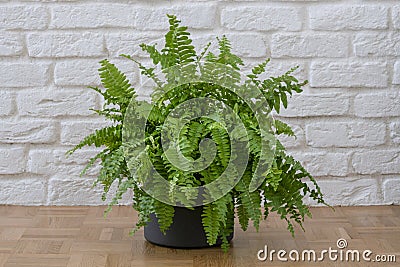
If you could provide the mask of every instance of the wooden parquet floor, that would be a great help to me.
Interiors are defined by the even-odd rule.
[[[251,227],[246,233],[236,227],[231,249],[228,253],[224,253],[218,248],[179,250],[155,246],[144,240],[143,231],[139,231],[133,238],[128,234],[136,218],[136,214],[131,207],[115,207],[106,219],[103,215],[104,207],[32,207],[0,206],[0,266],[8,267],[41,266],[98,266],[123,267],[146,266],[156,267],[203,266],[400,266],[400,206],[342,207],[336,207],[335,212],[325,207],[312,208],[313,219],[307,219],[304,225],[306,232],[296,227],[296,237],[292,238],[286,229],[285,223],[281,221],[277,215],[272,214],[267,221],[263,222],[258,233]],[[278,260],[276,254],[274,260],[259,261],[256,254],[267,245],[269,250],[298,250],[301,256],[302,250],[314,250],[318,253],[330,247],[338,250],[336,242],[340,238],[347,240],[347,247],[342,250],[370,250],[374,253],[368,258],[373,259],[378,254],[395,256],[397,263],[365,262],[361,258],[360,262],[331,261],[327,254],[322,262],[300,261],[289,260],[284,262]]]

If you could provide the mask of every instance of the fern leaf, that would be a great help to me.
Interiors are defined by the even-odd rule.
[[[221,229],[224,229],[226,226],[226,221],[228,209],[227,204],[228,200],[230,203],[232,200],[231,196],[232,195],[228,194],[223,197],[209,204],[203,206],[202,221],[204,229],[206,233],[207,239],[208,244],[213,245],[216,243],[218,237],[221,233]]]
[[[155,211],[158,221],[159,226],[161,231],[165,234],[168,229],[169,229],[173,222],[174,214],[175,211],[173,206],[168,205],[159,201],[155,200],[154,205]]]
[[[275,119],[274,122],[276,131],[275,129],[275,131],[277,135],[285,134],[286,135],[291,136],[295,136],[295,134],[289,125],[279,120]]]
[[[173,15],[167,15],[169,19],[170,28],[169,32],[165,36],[165,47],[161,51],[163,54],[161,62],[163,69],[173,66],[178,65],[186,65],[195,61],[197,57],[193,45],[191,45],[192,41],[189,37],[190,35],[187,31],[187,27],[180,26],[180,21]]]
[[[246,209],[241,202],[241,198],[238,198],[237,215],[238,215],[239,223],[243,231],[246,231],[248,227],[249,221],[249,216],[247,213]]]
[[[248,215],[248,216],[253,222],[254,227],[258,230],[260,222],[262,218],[261,207],[261,197],[259,192],[257,191],[253,191],[255,192],[244,192],[239,195],[240,200],[243,207]]]
[[[100,61],[101,67],[99,70],[99,74],[103,85],[106,89],[102,94],[104,98],[106,105],[112,104],[120,106],[121,110],[125,110],[129,104],[132,97],[135,97],[135,92],[125,75],[113,64],[106,60]]]
[[[122,137],[122,126],[120,125],[114,125],[97,130],[93,133],[89,135],[77,145],[73,148],[67,152],[67,154],[71,154],[77,150],[85,146],[89,146],[93,145],[96,147],[106,146],[109,148],[119,147],[121,143]]]

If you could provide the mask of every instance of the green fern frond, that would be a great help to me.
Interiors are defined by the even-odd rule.
[[[122,147],[119,148],[108,153],[103,155],[101,165],[102,166],[95,184],[102,183],[104,191],[103,197],[104,201],[106,199],[106,195],[112,185],[116,179],[120,183],[125,176],[126,178],[129,174],[126,164],[124,154]]]
[[[170,227],[172,224],[174,216],[174,211],[175,213],[174,207],[161,202],[156,200],[154,203],[155,212],[158,220],[158,222],[161,232],[165,233]]]
[[[103,85],[106,89],[102,94],[104,98],[106,105],[113,104],[119,106],[122,112],[126,109],[130,102],[133,96],[135,98],[135,92],[125,75],[113,64],[106,60],[100,61],[101,67],[99,70],[99,74]]]
[[[253,222],[253,224],[257,231],[258,231],[259,226],[261,218],[262,220],[261,205],[261,199],[260,192],[256,191],[252,192],[244,192],[239,195],[240,200],[241,198],[241,203],[242,205],[249,217]]]
[[[217,38],[219,46],[219,50],[220,54],[219,54],[217,62],[226,65],[228,65],[237,70],[241,69],[240,68],[239,65],[244,65],[242,59],[231,52],[231,45],[230,41],[226,38],[226,36],[221,37],[223,38]]]
[[[228,196],[227,205],[227,210],[225,222],[226,222],[225,226],[222,229],[220,237],[222,240],[221,248],[222,248],[224,252],[227,252],[230,246],[230,244],[228,240],[228,238],[234,231],[234,218],[235,216],[234,203],[233,199],[228,199],[232,196]]]
[[[157,44],[152,45],[148,45],[143,43],[143,44],[140,45],[141,49],[145,52],[147,52],[152,60],[154,65],[158,65],[161,61],[162,62],[163,57],[161,53],[157,50],[156,45]]]
[[[279,120],[275,119],[274,121],[275,127],[275,133],[278,135],[284,134],[288,136],[295,136],[295,134],[289,125]]]
[[[138,211],[138,220],[136,223],[135,227],[131,230],[130,234],[132,235],[141,228],[147,225],[147,224],[150,220],[150,215],[155,212],[154,204],[155,200],[155,199],[146,194],[139,188],[135,185],[134,186],[134,199],[132,207],[137,211]]]
[[[218,147],[218,155],[221,161],[221,163],[224,168],[227,167],[230,159],[231,149],[229,139],[229,137],[226,131],[217,123],[214,123],[210,125],[211,134],[214,141]]]
[[[169,19],[170,28],[169,32],[165,36],[165,47],[161,50],[165,58],[169,60],[165,60],[165,64],[162,68],[167,68],[176,65],[186,65],[190,63],[195,62],[196,58],[196,53],[192,44],[192,40],[189,38],[190,34],[187,30],[187,27],[180,26],[180,21],[173,15],[167,15]]]
[[[237,206],[236,210],[239,221],[239,223],[243,231],[246,231],[248,227],[250,218],[248,214],[246,209],[242,203],[241,198],[238,198],[237,201]]]
[[[95,130],[95,132],[91,134],[86,137],[77,145],[66,153],[71,154],[77,150],[85,146],[90,146],[94,145],[96,147],[107,146],[105,147],[111,148],[120,147],[122,140],[122,125],[112,125],[114,126],[109,126],[101,129]]]
[[[216,243],[218,236],[220,236],[222,231],[221,230],[225,228],[226,224],[226,220],[228,209],[227,202],[232,200],[231,196],[232,195],[228,194],[223,197],[209,204],[203,206],[202,221],[203,226],[206,233],[207,239],[208,244],[213,245]]]

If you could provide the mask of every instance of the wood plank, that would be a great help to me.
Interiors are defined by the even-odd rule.
[[[64,255],[42,254],[37,254],[27,255],[19,254],[17,255],[11,255],[7,261],[4,265],[4,267],[60,267],[66,267],[69,261],[70,255]]]
[[[375,253],[396,255],[397,263],[400,259],[400,206],[344,207],[335,207],[335,211],[325,207],[311,208],[313,219],[307,219],[304,223],[305,233],[297,225],[294,239],[286,229],[287,225],[274,213],[265,221],[261,223],[259,233],[251,225],[247,232],[243,232],[236,221],[234,238],[229,252],[224,254],[220,248],[193,249],[189,250],[160,247],[149,243],[143,238],[143,230],[139,230],[134,237],[128,235],[138,216],[131,207],[117,206],[104,218],[105,207],[42,207],[0,206],[0,267],[49,266],[70,267],[74,266],[125,267],[149,266],[153,267],[166,266],[321,266],[321,262],[281,262],[277,260],[262,262],[257,259],[257,252],[267,245],[270,250],[299,250],[312,249],[319,252],[330,247],[337,249],[336,241],[340,238],[346,239],[348,249],[371,250]],[[326,258],[322,266],[347,266],[345,262],[331,262]],[[365,262],[352,262],[350,266],[370,266]],[[386,263],[381,266],[396,266],[396,263]]]
[[[0,253],[0,266],[4,266],[6,262],[10,255],[9,253],[5,254],[7,253]]]
[[[106,254],[73,254],[70,258],[70,260],[67,266],[68,267],[102,267],[106,266],[107,262],[108,255]]]

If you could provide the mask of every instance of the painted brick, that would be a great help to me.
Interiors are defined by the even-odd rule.
[[[103,48],[103,37],[101,34],[87,33],[71,33],[41,34],[35,33],[29,35],[27,40],[28,52],[30,57],[72,57],[77,56],[81,57],[96,56],[104,56],[105,52]]]
[[[1,98],[0,105],[0,116],[4,116],[9,115],[13,112],[13,97],[10,91],[0,91],[0,100]]]
[[[25,172],[26,160],[24,148],[20,147],[1,147],[0,150],[0,174],[17,174]]]
[[[61,122],[61,143],[65,145],[75,145],[82,141],[84,137],[98,129],[110,124],[110,123],[103,121],[97,120],[99,121],[95,121],[69,121]]]
[[[400,29],[400,5],[399,5],[392,7],[392,16],[393,24],[395,29]]]
[[[19,120],[18,122],[2,121],[2,126],[0,129],[0,143],[53,143],[57,138],[57,134],[56,127],[55,123],[51,121],[35,120]]]
[[[400,61],[396,61],[394,65],[394,69],[393,84],[400,84]]]
[[[348,95],[338,94],[306,94],[304,93],[299,95],[295,95],[291,98],[288,99],[288,105],[287,109],[282,108],[279,116],[288,117],[298,117],[321,116],[331,116],[344,115],[348,113],[349,109],[350,102],[350,98]]]
[[[390,123],[389,127],[390,131],[390,137],[392,142],[396,144],[400,144],[400,121],[396,122],[394,122]]]
[[[107,195],[107,202],[101,201],[102,189],[99,185],[92,189],[93,182],[96,180],[93,178],[79,178],[75,176],[70,176],[66,178],[65,176],[56,176],[49,180],[49,193],[48,202],[52,205],[76,205],[83,202],[87,205],[105,205],[113,197],[112,193]],[[129,205],[132,201],[132,193],[128,191],[120,202],[122,204]],[[113,185],[109,192],[114,192],[117,188]]]
[[[400,173],[400,150],[376,150],[372,150],[354,153],[352,160],[352,164],[355,171],[360,174],[396,174]]]
[[[362,177],[348,177],[350,178],[345,178],[325,180],[319,180],[318,183],[325,198],[329,200],[329,204],[335,206],[371,205],[376,204],[382,203],[381,196],[379,192],[380,191],[376,180],[374,179]]]
[[[0,199],[0,203],[4,204],[21,205],[42,205],[46,204],[46,196],[47,188],[45,179],[41,178],[31,178],[27,177],[16,179],[13,177],[9,178],[4,178],[0,179],[0,186],[1,190]]]
[[[295,59],[285,59],[284,61],[280,59],[273,59],[268,63],[266,68],[268,77],[269,76],[280,76],[287,72],[290,69],[297,66],[300,67],[292,73],[299,81],[303,81],[308,79],[308,64],[305,63]]]
[[[168,19],[165,14],[175,14],[179,15],[179,19],[181,20],[183,24],[191,28],[200,29],[209,29],[214,28],[216,22],[217,6],[208,2],[207,4],[199,4],[181,5],[177,5],[169,7],[140,7],[136,9],[136,14],[135,23],[136,27],[142,30],[155,30],[166,29],[168,26]]]
[[[348,164],[349,166],[349,158],[350,158],[348,153],[322,152],[300,152],[291,152],[290,154],[304,165],[308,172],[309,172],[314,176],[344,176],[348,175],[349,171]]]
[[[41,29],[45,29],[48,25],[50,15],[47,8],[38,6],[21,5],[9,6],[0,6],[0,28],[10,30],[21,29],[28,30]]]
[[[353,61],[344,62],[338,61],[316,61],[312,62],[310,72],[310,86],[313,87],[386,87],[388,84],[388,76],[386,63],[382,62],[360,61]]]
[[[307,144],[313,147],[367,147],[385,144],[386,128],[385,123],[377,122],[369,122],[323,122],[311,123],[306,126],[306,136]]]
[[[344,57],[348,55],[348,45],[349,39],[346,35],[340,34],[319,34],[315,33],[309,34],[297,34],[277,33],[272,36],[271,45],[271,55],[273,58],[288,57],[302,57],[307,58],[312,57],[316,58],[321,57]]]
[[[131,28],[134,24],[135,8],[133,5],[116,4],[93,4],[81,5],[66,5],[54,6],[52,9],[52,21],[50,25],[51,28],[65,29],[86,28],[98,28],[121,27],[127,27]]]
[[[357,56],[400,56],[400,33],[361,33],[356,36],[354,43],[354,49]]]
[[[24,48],[23,39],[21,35],[16,33],[1,33],[0,36],[0,56],[14,56],[21,55],[23,51]]]
[[[142,51],[142,49],[138,46],[143,43],[156,43],[161,46],[165,42],[161,41],[160,35],[149,33],[144,33],[137,32],[133,33],[110,33],[105,36],[106,46],[110,56],[117,57],[122,54],[128,54],[134,56],[147,56],[147,53]]]
[[[49,80],[49,65],[42,63],[8,63],[0,62],[0,73],[3,75],[0,75],[0,83],[2,87],[20,87],[41,86],[45,85]]]
[[[373,29],[386,29],[388,26],[388,8],[383,6],[361,5],[357,6],[337,5],[318,5],[309,8],[310,25],[311,29],[318,30],[350,30]]]
[[[88,109],[96,107],[95,95],[91,90],[87,89],[85,90],[53,90],[39,91],[35,90],[22,92],[18,94],[17,98],[19,114],[23,116],[48,117],[65,116],[85,116],[94,114]]]
[[[354,110],[356,115],[360,117],[381,117],[396,116],[400,116],[400,95],[396,93],[382,93],[378,94],[361,94],[357,95],[354,101]]]
[[[266,6],[262,7],[226,7],[221,12],[221,23],[225,28],[235,30],[246,30],[250,31],[254,30],[265,31],[279,30],[294,31],[298,31],[302,29],[302,22],[301,9],[292,7],[279,7]]]
[[[383,182],[383,186],[382,190],[384,194],[384,203],[389,204],[399,205],[400,204],[400,200],[399,179],[387,179]]]
[[[268,44],[267,38],[259,34],[243,33],[236,33],[232,34],[230,33],[225,34],[231,43],[233,53],[239,56],[248,58],[253,57],[266,57],[268,48],[267,42]],[[197,50],[198,53],[201,53],[206,45],[210,42],[213,44],[210,47],[211,52],[212,51],[218,48],[218,42],[216,38],[219,35],[213,34],[207,34],[203,35],[199,35],[193,36],[193,44]]]
[[[231,41],[232,45],[232,52],[242,57],[265,57],[267,54],[267,47],[266,42],[264,38],[258,34],[226,34],[227,38]]]
[[[76,60],[72,60],[68,61],[60,62],[55,65],[54,76],[55,84],[58,85],[93,85],[99,85],[100,81],[97,70],[101,66],[98,62],[91,60],[85,60],[80,59]]]
[[[217,48],[218,50],[218,42],[217,37],[219,37],[219,35],[215,33],[210,33],[212,34],[198,34],[191,36],[192,40],[192,45],[194,46],[197,53],[200,54],[208,43],[211,42],[210,51],[216,51]],[[235,45],[234,43],[232,49],[235,49]],[[164,44],[163,40],[160,44]],[[258,37],[262,38],[262,35]],[[228,37],[231,38],[231,35]]]
[[[102,205],[106,204],[101,200],[102,191],[100,187],[93,189],[92,187],[94,180],[92,177],[91,179],[85,178],[79,178],[75,176],[71,176],[67,177],[63,176],[64,177],[54,178],[49,181],[49,196],[48,201],[53,205],[74,205],[77,203],[83,202],[87,205]]]
[[[71,156],[66,156],[67,149],[34,149],[29,152],[28,160],[27,165],[27,172],[35,174],[44,175],[54,175],[55,173],[59,174],[70,175],[74,176],[81,173],[84,169],[90,158],[96,155],[99,150],[91,149],[85,149],[77,151]],[[98,175],[99,167],[95,164],[92,169],[91,167],[85,175]]]

